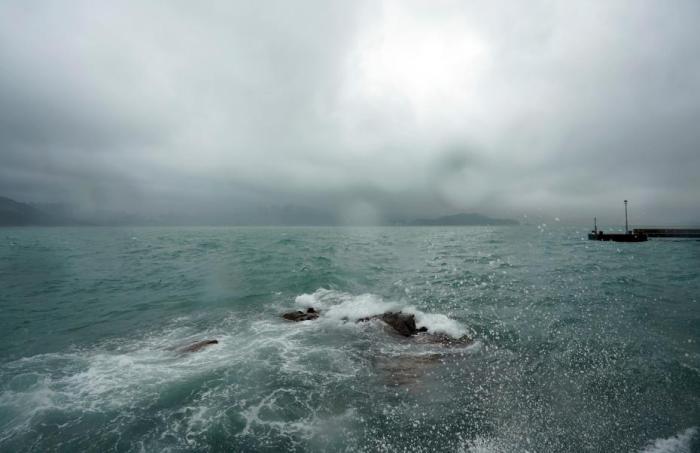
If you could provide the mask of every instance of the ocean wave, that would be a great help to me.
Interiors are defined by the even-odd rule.
[[[309,341],[304,331],[271,318],[253,320],[234,315],[203,331],[182,327],[182,319],[175,319],[170,329],[154,331],[141,338],[125,338],[117,342],[96,344],[91,348],[30,356],[0,365],[0,450],[24,445],[50,419],[77,434],[65,438],[66,446],[88,446],[91,437],[104,444],[119,441],[111,439],[115,431],[129,430],[150,420],[152,424],[139,440],[149,450],[159,450],[165,446],[191,449],[205,447],[208,437],[219,428],[245,442],[278,441],[283,438],[292,443],[312,436],[331,419],[342,424],[349,413],[347,407],[336,413],[325,409],[323,402],[337,384],[354,379],[359,369],[367,365],[342,349]],[[179,353],[180,347],[204,338],[216,338],[219,343],[196,353]],[[131,445],[128,450],[138,450],[137,445]]]

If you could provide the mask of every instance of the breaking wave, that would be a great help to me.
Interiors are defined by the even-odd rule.
[[[425,327],[429,333],[438,334],[444,334],[455,338],[459,338],[470,333],[465,326],[443,314],[426,313],[413,306],[385,300],[379,296],[372,294],[353,295],[348,293],[326,289],[319,289],[311,294],[303,294],[296,297],[295,303],[303,308],[311,307],[321,310],[321,319],[339,322],[356,321],[363,318],[379,315],[388,311],[399,311],[415,315],[417,328]]]
[[[390,357],[413,357],[435,353],[431,346],[395,341],[383,341],[385,333],[368,325],[348,322],[393,310],[414,313],[418,327],[425,326],[429,332],[459,337],[469,332],[463,325],[443,314],[430,314],[401,303],[387,301],[373,294],[354,295],[338,291],[319,289],[313,293],[296,296],[295,303],[300,307],[314,306],[322,311],[321,319],[312,323],[289,323],[280,319],[279,307],[270,306],[261,313],[243,314],[239,312],[206,327],[186,317],[174,318],[168,325],[137,338],[123,338],[97,343],[90,347],[32,356],[5,363],[0,368],[0,446],[12,449],[23,448],[51,422],[61,429],[66,448],[80,449],[97,438],[100,444],[128,450],[174,448],[196,449],[205,447],[213,434],[235,437],[239,445],[254,450],[271,443],[278,449],[289,450],[312,440],[321,445],[335,444],[336,440],[348,436],[346,426],[355,423],[355,403],[329,405],[328,400],[334,398],[340,390],[351,395],[366,391],[354,385],[359,375],[371,380],[374,373],[386,383],[390,376],[399,373],[403,382],[418,382],[422,377],[397,366]],[[216,338],[219,343],[195,353],[181,354],[177,349],[197,341]],[[137,428],[144,431],[137,444],[121,445],[120,434]],[[417,371],[440,364],[416,358]]]

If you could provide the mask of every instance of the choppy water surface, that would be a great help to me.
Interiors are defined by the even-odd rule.
[[[0,451],[267,451],[700,452],[700,241],[653,240],[640,245],[582,241],[586,229],[519,227],[491,228],[150,228],[0,229]],[[415,312],[419,325],[453,336],[469,334],[477,341],[468,347],[446,348],[398,337],[378,322],[354,323],[355,319],[389,309]],[[310,305],[323,310],[319,320],[293,324],[280,319],[280,313]],[[212,337],[220,343],[193,354],[178,354],[177,347]]]

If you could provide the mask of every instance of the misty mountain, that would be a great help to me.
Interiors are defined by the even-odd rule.
[[[517,221],[510,219],[502,219],[492,218],[476,213],[461,213],[458,214],[426,219],[417,219],[408,223],[409,225],[422,226],[457,226],[461,225],[468,226],[491,226],[514,225],[518,225]]]
[[[87,211],[68,204],[56,203],[37,203],[31,204],[19,202],[6,197],[0,197],[0,226],[49,226],[72,225],[113,226],[149,226],[207,225],[256,226],[331,226],[343,224],[333,213],[317,208],[292,205],[251,206],[235,209],[222,206],[197,210],[187,210],[164,213],[150,212],[140,213],[100,209]],[[396,225],[409,225],[413,226],[428,225],[518,225],[516,220],[491,218],[477,213],[462,213],[434,218],[424,218],[412,220],[398,220],[390,223]]]
[[[271,205],[236,207],[221,205],[213,206],[202,206],[197,208],[178,210],[162,214],[154,214],[147,219],[148,224],[166,225],[251,226],[315,226],[336,225],[335,216],[324,210],[295,205]]]
[[[145,212],[139,213],[105,209],[85,210],[65,203],[22,203],[6,197],[0,197],[0,226],[50,226],[73,225],[112,226],[149,226],[207,225],[256,226],[331,226],[348,223],[339,221],[336,215],[323,209],[292,205],[251,206],[244,208],[231,208],[224,206],[169,212]],[[492,218],[476,213],[461,213],[434,218],[423,218],[412,220],[396,220],[388,224],[417,226],[426,225],[491,225],[518,225],[517,220]]]
[[[55,226],[64,225],[109,226],[173,226],[188,225],[211,226],[223,225],[242,226],[276,226],[336,225],[336,217],[323,210],[293,205],[251,206],[243,208],[233,208],[226,206],[202,207],[198,209],[186,209],[170,212],[130,212],[121,210],[95,209],[90,210],[63,203],[36,203],[30,204],[16,201],[6,197],[0,197],[0,226]]]
[[[41,225],[51,225],[59,223],[59,219],[47,213],[28,204],[15,201],[9,198],[0,196],[0,226],[18,226]]]

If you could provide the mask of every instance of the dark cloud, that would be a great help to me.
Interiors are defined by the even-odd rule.
[[[344,222],[383,221],[403,216],[423,216],[473,210],[500,216],[551,216],[577,223],[596,214],[616,221],[622,198],[631,199],[640,223],[676,223],[700,220],[700,132],[700,35],[696,31],[700,8],[698,1],[520,2],[504,1],[459,2],[282,2],[74,2],[3,2],[0,12],[0,194],[27,201],[76,203],[84,207],[140,212],[213,212],[222,206],[245,213],[256,207],[295,205],[331,211]]]

